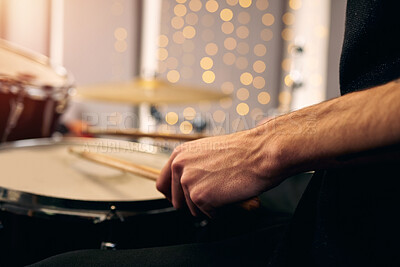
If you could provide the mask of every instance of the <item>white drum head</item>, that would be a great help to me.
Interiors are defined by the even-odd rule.
[[[2,173],[0,177],[0,187],[10,190],[20,191],[43,196],[68,199],[90,201],[136,201],[160,199],[165,197],[155,189],[155,182],[132,174],[127,173],[86,160],[69,153],[68,148],[72,147],[88,151],[102,153],[138,164],[161,169],[168,160],[169,154],[161,153],[159,148],[143,144],[137,143],[103,139],[79,138],[53,144],[37,145],[0,149],[0,168]],[[21,143],[28,144],[36,140],[29,140]]]

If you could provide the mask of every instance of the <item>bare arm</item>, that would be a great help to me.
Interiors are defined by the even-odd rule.
[[[350,94],[279,117],[275,120],[262,126],[277,136],[277,146],[274,154],[279,156],[280,165],[297,166],[300,171],[337,167],[342,165],[357,164],[365,160],[372,161],[379,161],[381,155],[379,150],[388,146],[400,144],[400,83],[395,81],[381,86]],[[375,153],[379,157],[374,157]]]
[[[337,167],[341,165],[357,164],[359,157],[354,157],[350,160],[337,160],[347,155],[357,155],[363,152],[400,143],[400,83],[392,82],[375,88],[353,93],[278,117],[250,130],[224,136],[208,138],[186,143],[175,150],[157,182],[157,188],[169,198],[177,209],[187,205],[194,216],[201,212],[213,217],[216,208],[224,205],[253,197],[277,185],[289,176],[304,171]],[[369,156],[369,160],[379,160],[379,157]]]

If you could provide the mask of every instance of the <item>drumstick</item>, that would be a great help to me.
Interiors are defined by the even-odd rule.
[[[137,164],[102,154],[93,152],[85,151],[70,147],[69,152],[82,158],[104,165],[123,171],[137,175],[141,176],[150,180],[155,181],[159,178],[161,170]],[[250,199],[237,204],[242,208],[246,210],[254,210],[260,206],[260,201],[258,197]]]
[[[161,133],[148,133],[142,132],[138,130],[132,129],[123,129],[125,130],[117,129],[102,129],[94,127],[87,127],[83,132],[87,134],[100,135],[114,135],[119,136],[138,137],[160,138],[181,141],[191,141],[206,137],[206,135],[200,134],[183,134]]]
[[[72,147],[70,147],[68,151],[82,158],[104,165],[127,172],[144,177],[151,180],[156,181],[160,173],[159,169],[155,169],[147,166],[140,165],[130,162],[126,161],[106,155],[87,151],[83,151]]]

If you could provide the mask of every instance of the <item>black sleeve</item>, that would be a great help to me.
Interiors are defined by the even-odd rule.
[[[341,93],[343,94],[383,84],[400,77],[400,45],[398,40],[400,35],[400,0],[348,0],[347,5],[344,43],[343,44],[340,67],[340,79]]]

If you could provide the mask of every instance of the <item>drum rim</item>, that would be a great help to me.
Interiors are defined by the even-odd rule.
[[[75,79],[71,72],[69,72],[66,68],[51,61],[49,57],[31,50],[6,40],[0,38],[0,48],[8,51],[23,57],[27,59],[48,67],[52,70],[58,75],[65,78],[65,83],[61,86],[56,86],[49,84],[39,84],[24,82],[24,85],[28,85],[34,87],[41,88],[45,86],[51,86],[53,89],[60,90],[73,88],[75,84]],[[7,75],[3,77],[7,77],[11,80],[15,80],[15,77],[9,77]]]
[[[136,215],[145,214],[155,214],[173,211],[174,209],[169,201],[164,198],[135,201],[98,201],[71,199],[41,195],[23,191],[5,188],[0,185],[0,210],[7,211],[19,214],[33,216],[49,217],[71,216],[71,214],[77,217],[92,220],[96,222],[113,219],[119,219]],[[84,143],[93,145],[97,142],[111,142],[135,146],[139,148],[139,152],[150,153],[149,151],[154,150],[154,153],[163,153],[162,148],[156,146],[134,142],[113,139],[97,138],[64,137],[62,138],[42,138],[21,140],[0,144],[0,152],[4,150],[43,146]]]

